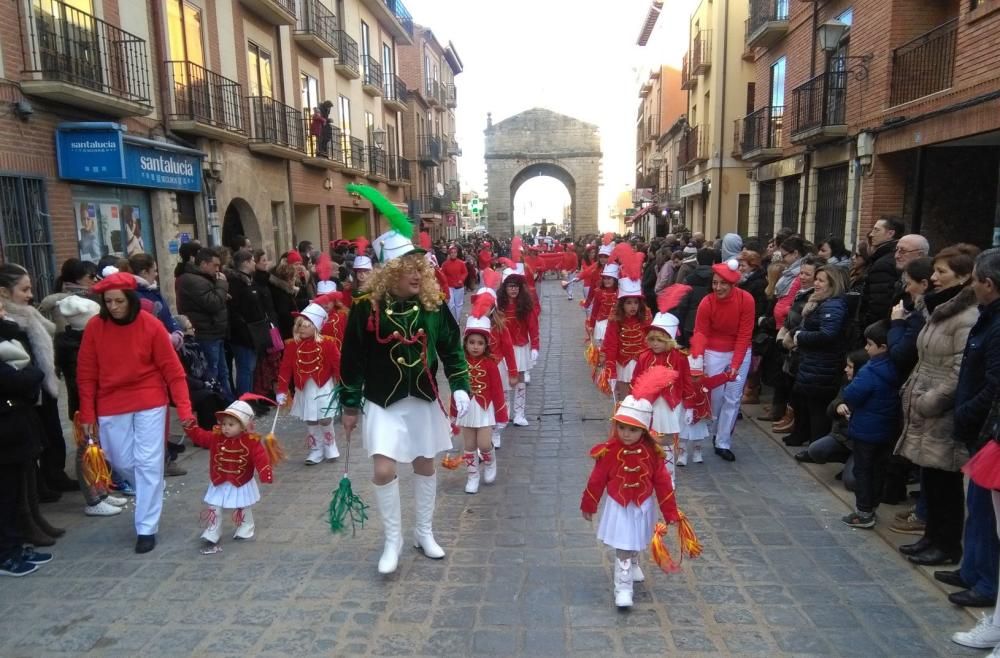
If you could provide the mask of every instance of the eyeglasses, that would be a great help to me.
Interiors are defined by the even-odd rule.
[[[898,247],[895,249],[895,253],[903,255],[911,253],[918,253],[924,251],[918,248],[912,249],[905,249]]]

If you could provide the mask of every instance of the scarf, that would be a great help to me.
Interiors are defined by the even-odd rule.
[[[799,275],[801,266],[801,257],[784,270],[776,284],[775,289],[775,298],[781,298],[788,294],[788,292],[794,281]]]
[[[34,358],[35,364],[44,374],[43,389],[55,399],[59,394],[59,385],[54,360],[54,350],[53,337],[55,333],[55,324],[43,317],[39,311],[32,306],[17,304],[8,301],[6,308],[8,318],[14,321],[28,336],[30,351]]]
[[[21,342],[17,340],[8,340],[4,341],[0,341],[0,361],[8,364],[16,370],[20,370],[30,364],[30,356]]]

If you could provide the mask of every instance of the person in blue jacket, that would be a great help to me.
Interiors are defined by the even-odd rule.
[[[855,528],[873,528],[876,523],[875,513],[882,495],[886,466],[892,451],[894,441],[898,437],[901,412],[899,397],[900,384],[897,369],[889,354],[887,321],[879,321],[865,328],[865,349],[871,359],[855,375],[854,379],[842,390],[842,397],[849,410],[848,436],[853,442],[856,510],[842,518],[843,523]]]

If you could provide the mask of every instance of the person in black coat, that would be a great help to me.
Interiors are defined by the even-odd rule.
[[[708,248],[702,248],[697,255],[697,267],[685,277],[683,284],[692,287],[690,291],[675,309],[671,311],[679,320],[682,332],[681,337],[682,344],[686,346],[693,335],[697,310],[702,300],[712,291],[713,265],[716,261],[716,250]]]
[[[762,317],[766,315],[768,304],[766,291],[767,287],[767,279],[766,274],[762,268],[762,259],[760,253],[749,249],[744,249],[739,256],[741,279],[738,286],[750,294],[755,304],[755,333]],[[750,370],[742,401],[745,404],[759,404],[759,394],[761,382],[761,365],[763,354],[755,347]]]
[[[930,279],[933,272],[933,258],[925,257],[910,262],[906,267],[902,277],[906,296],[894,306],[891,313],[889,335],[889,354],[895,365],[901,381],[905,381],[916,365],[918,360],[917,337],[925,323],[924,304],[923,299],[925,294],[933,291],[934,285]]]
[[[874,249],[870,259],[870,265],[866,274],[864,288],[864,296],[861,315],[862,320],[861,324],[864,328],[875,322],[889,318],[900,274],[895,265],[895,251],[898,240],[903,235],[904,227],[899,219],[891,217],[883,217],[876,222],[870,234],[871,244]]]
[[[241,249],[235,253],[233,259],[234,268],[226,272],[229,285],[229,296],[227,303],[229,316],[230,344],[235,359],[236,389],[236,397],[251,391],[258,353],[262,352],[270,341],[269,326],[260,291],[254,278],[255,265],[252,253]]]
[[[296,295],[298,291],[295,285],[296,271],[293,266],[286,264],[276,266],[269,279],[270,292],[275,313],[275,323],[284,341],[293,338],[293,330],[294,318],[292,313],[299,311],[296,302]]]

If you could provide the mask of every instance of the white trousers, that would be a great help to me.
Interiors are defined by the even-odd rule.
[[[135,533],[142,535],[156,534],[162,509],[164,486],[164,434],[168,407],[164,406],[131,413],[99,417],[100,444],[113,468],[121,473],[135,487]]]
[[[458,288],[450,288],[450,294],[448,303],[448,307],[456,321],[459,322],[464,303],[465,290],[463,286]]]
[[[716,440],[715,444],[717,448],[730,449],[733,429],[738,416],[742,397],[750,366],[751,354],[749,348],[739,370],[739,380],[711,389],[711,401]],[[706,376],[711,376],[723,372],[733,359],[733,352],[718,352],[706,349],[704,356],[704,367]]]

